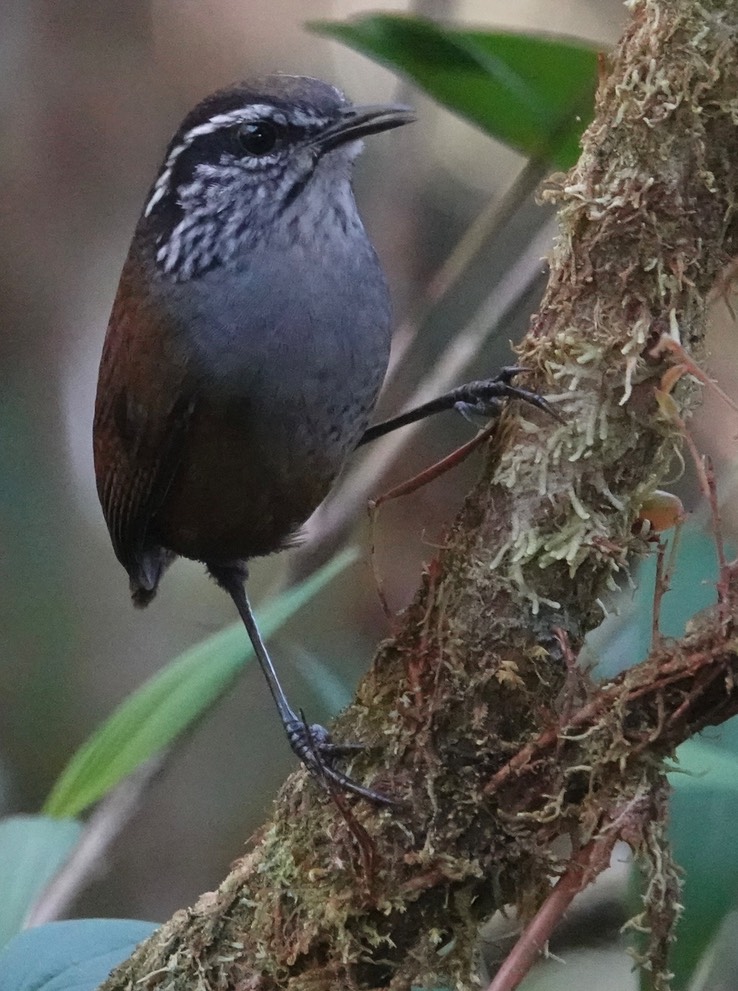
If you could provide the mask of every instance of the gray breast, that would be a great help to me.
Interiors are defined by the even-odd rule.
[[[386,283],[374,252],[364,234],[325,245],[321,256],[297,243],[285,250],[256,250],[234,268],[215,269],[198,279],[171,286],[175,312],[184,313],[188,339],[182,342],[195,389],[209,399],[246,405],[249,417],[262,420],[267,436],[283,436],[291,445],[322,443],[351,450],[364,428],[386,371],[390,338],[390,308]]]
[[[253,258],[250,267],[237,275],[219,268],[197,280],[174,285],[176,307],[187,316],[174,340],[186,362],[196,408],[183,459],[157,523],[161,543],[181,554],[214,563],[268,553],[287,543],[323,498],[364,430],[383,379],[389,354],[390,314],[386,284],[371,247],[364,240],[362,257],[336,257],[331,264],[312,266],[298,250],[290,256],[263,251]]]

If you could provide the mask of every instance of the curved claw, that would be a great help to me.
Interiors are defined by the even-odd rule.
[[[501,368],[496,379],[491,381],[500,381],[506,383],[510,383],[513,378],[520,374],[521,374],[531,371],[527,366],[505,366]]]
[[[542,410],[560,422],[565,422],[561,415],[548,402],[544,397],[533,391],[512,384],[512,378],[529,370],[522,366],[509,366],[502,369],[495,378],[468,383],[456,390],[457,401],[454,405],[467,419],[470,412],[475,412],[489,417],[498,414],[501,408],[501,401],[505,399],[519,399]]]
[[[355,794],[375,804],[389,807],[397,804],[381,793],[362,786],[334,767],[333,762],[337,756],[363,749],[361,744],[336,744],[331,741],[329,732],[319,724],[308,724],[305,719],[294,717],[286,725],[288,740],[293,751],[305,766],[316,778],[324,783],[329,780],[345,791]]]
[[[516,398],[535,406],[548,414],[561,423],[566,422],[563,416],[542,396],[535,392],[521,388],[510,386],[508,394],[509,398]]]

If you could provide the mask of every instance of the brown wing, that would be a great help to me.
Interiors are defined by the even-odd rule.
[[[161,574],[173,555],[156,543],[156,535],[150,533],[150,521],[166,495],[180,460],[195,399],[187,393],[185,363],[173,360],[172,329],[148,296],[135,295],[137,302],[132,305],[131,285],[139,282],[136,262],[130,256],[123,270],[104,345],[99,374],[93,432],[93,446],[98,493],[116,556],[128,572],[135,602],[145,604],[154,596]]]

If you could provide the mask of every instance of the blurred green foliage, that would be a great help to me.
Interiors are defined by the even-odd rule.
[[[597,71],[597,50],[584,42],[550,36],[459,29],[421,18],[383,14],[360,17],[346,23],[312,22],[311,29],[339,40],[408,77],[440,103],[522,154],[568,168],[577,160],[581,133],[591,118]]]

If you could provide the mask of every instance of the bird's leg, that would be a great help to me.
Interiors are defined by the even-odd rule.
[[[369,427],[358,442],[357,447],[361,446],[399,428],[446,410],[456,409],[468,418],[471,414],[483,415],[489,418],[499,414],[506,399],[519,399],[543,410],[557,420],[562,421],[560,414],[538,393],[513,385],[512,379],[527,369],[517,366],[504,367],[495,378],[467,383],[437,398],[387,420]]]
[[[362,749],[359,744],[337,744],[332,742],[328,730],[318,724],[308,724],[302,714],[298,716],[290,706],[282,687],[255,620],[245,589],[246,572],[243,565],[219,566],[209,565],[208,570],[217,583],[230,595],[245,626],[257,658],[275,703],[291,748],[308,770],[319,780],[325,783],[329,780],[344,790],[360,796],[378,805],[390,806],[394,804],[390,798],[358,784],[333,766],[333,760],[340,755]]]

